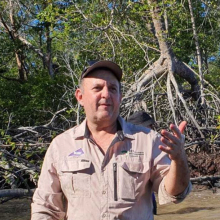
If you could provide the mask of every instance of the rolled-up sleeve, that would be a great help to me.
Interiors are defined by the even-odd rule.
[[[178,203],[182,202],[190,192],[192,189],[192,185],[190,181],[188,185],[186,188],[181,194],[174,196],[167,193],[166,188],[165,190],[164,177],[159,186],[158,195],[159,204],[161,205],[166,204],[172,202],[177,204]]]
[[[40,176],[38,183],[38,187],[35,192],[33,196],[33,201],[31,205],[32,210],[31,211],[31,220],[38,220],[42,219],[47,220],[53,220],[62,219],[65,217],[64,204],[63,200],[64,202],[63,192],[62,194],[60,183],[55,166],[55,162],[59,159],[54,157],[52,143],[50,147],[49,147],[44,160]]]

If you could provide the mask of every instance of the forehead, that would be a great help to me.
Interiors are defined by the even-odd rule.
[[[100,82],[104,80],[105,81],[111,84],[118,84],[119,86],[119,82],[115,76],[111,71],[112,70],[104,69],[97,69],[93,71],[90,74],[84,78],[84,82],[91,83]]]

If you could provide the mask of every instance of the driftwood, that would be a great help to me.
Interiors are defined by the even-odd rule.
[[[220,189],[220,184],[219,179],[220,181],[220,176],[202,176],[204,177],[200,177],[190,178],[190,180],[192,184],[205,185],[212,187],[219,187]]]
[[[5,190],[0,190],[0,198],[11,197],[17,197],[32,196],[35,190],[36,189],[29,189],[31,190],[23,189],[3,189]]]
[[[208,181],[206,180],[211,181],[215,181],[220,180],[220,176],[203,176],[205,177],[200,177],[190,178],[190,181],[193,183],[199,183],[204,181]]]

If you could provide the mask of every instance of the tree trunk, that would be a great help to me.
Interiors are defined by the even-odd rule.
[[[191,0],[188,0],[189,7],[190,11],[192,26],[193,30],[193,34],[195,41],[196,49],[197,53],[197,57],[198,63],[199,73],[201,85],[201,90],[200,88],[201,94],[201,105],[204,105],[205,104],[204,93],[204,81],[202,69],[202,59],[200,47],[198,37],[196,28],[194,15],[193,13],[193,9],[192,5]]]
[[[18,44],[20,43],[17,43],[18,36],[17,31],[16,23],[14,19],[14,6],[11,0],[9,1],[10,9],[10,15],[9,13],[11,27],[11,31],[12,40],[13,40],[16,47],[15,51],[15,55],[18,69],[19,76],[19,80],[24,81],[28,80],[27,79],[27,76],[26,71],[24,65],[23,52],[21,48],[20,47],[22,46]]]
[[[160,58],[151,65],[147,71],[143,73],[143,74],[127,93],[125,97],[131,94],[136,91],[140,91],[142,87],[148,84],[152,80],[152,76],[157,78],[167,71],[169,71],[173,74],[176,74],[187,81],[191,86],[191,95],[195,101],[200,101],[200,87],[197,79],[193,71],[189,68],[186,65],[176,58],[172,50],[171,46],[168,42],[167,37],[167,32],[165,28],[165,25],[161,17],[162,13],[159,4],[158,0],[148,0],[148,4],[150,5],[152,18],[155,31],[155,35],[157,38],[161,54]],[[167,25],[168,27],[168,19],[166,19]]]
[[[25,62],[24,49],[26,48],[30,49],[36,53],[43,61],[44,66],[48,71],[48,73],[53,79],[54,75],[54,70],[52,60],[52,38],[50,37],[50,33],[49,26],[50,28],[50,23],[46,23],[45,27],[46,29],[46,45],[47,43],[46,51],[47,52],[43,53],[40,46],[39,48],[35,46],[27,40],[19,33],[19,29],[22,25],[18,23],[19,21],[15,19],[15,9],[16,5],[15,5],[14,1],[10,0],[8,2],[9,14],[9,18],[4,19],[4,15],[0,12],[0,26],[4,28],[5,32],[9,35],[15,46],[15,47],[14,51],[17,64],[18,70],[19,81],[23,81],[27,80],[28,75],[28,71],[25,67]],[[47,7],[47,3],[45,1],[45,7]],[[8,78],[6,77],[2,77],[6,79]],[[12,80],[14,79],[9,79]]]
[[[158,41],[161,54],[160,58],[155,62],[153,64],[139,79],[131,88],[124,97],[123,102],[127,103],[126,102],[131,96],[131,95],[135,93],[135,100],[139,101],[140,97],[141,88],[150,82],[153,78],[157,78],[164,73],[167,73],[167,85],[170,85],[170,81],[172,83],[177,95],[181,101],[187,113],[191,120],[198,130],[201,136],[204,137],[200,127],[195,118],[193,114],[188,107],[184,99],[182,94],[179,90],[179,87],[175,79],[175,75],[179,75],[179,76],[187,81],[191,86],[191,95],[195,101],[197,101],[200,105],[200,87],[193,71],[187,66],[175,57],[170,44],[167,38],[167,32],[162,17],[162,12],[161,7],[158,0],[148,0],[148,5],[149,3],[152,18],[155,30],[156,37]],[[172,100],[169,100],[170,107],[172,110],[174,122],[177,123],[175,112],[175,107]],[[171,93],[171,86],[167,87],[167,93],[169,99],[173,97]]]
[[[27,80],[27,76],[24,65],[24,60],[22,59],[22,55],[18,54],[20,53],[15,52],[16,60],[18,68],[19,75],[19,79],[22,81],[26,81]]]
[[[161,53],[161,55],[160,59],[153,64],[143,75],[138,82],[136,87],[139,91],[141,87],[142,87],[148,83],[149,83],[152,78],[152,76],[156,76],[156,77],[160,76],[163,72],[168,71],[175,75],[176,74],[187,81],[191,86],[191,93],[194,100],[199,100],[200,96],[200,88],[194,72],[186,66],[186,65],[176,58],[169,43],[167,39],[167,32],[164,25],[163,20],[161,17],[161,8],[157,0],[148,0],[148,4],[150,5],[151,9],[151,13],[154,26]]]
[[[52,38],[50,36],[50,32],[49,28],[50,24],[46,27],[46,34],[47,46],[47,50],[45,58],[45,62],[48,70],[49,75],[53,78],[54,76],[54,72],[52,60],[52,48],[51,46],[52,42]]]

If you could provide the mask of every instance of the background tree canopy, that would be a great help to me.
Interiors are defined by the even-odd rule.
[[[138,1],[124,0],[118,1],[96,0],[91,1],[19,0],[1,0],[0,5],[0,128],[0,174],[1,188],[23,187],[30,189],[35,185],[46,148],[51,139],[61,132],[77,124],[83,120],[84,114],[74,97],[74,92],[78,84],[79,76],[89,60],[111,60],[119,64],[124,72],[122,83],[124,96],[121,107],[121,115],[126,118],[133,112],[141,109],[145,110],[154,117],[158,125],[157,129],[167,128],[170,122],[178,123],[182,120],[188,120],[188,125],[186,133],[187,147],[197,143],[210,149],[217,148],[220,142],[219,132],[220,126],[220,24],[220,0],[205,1],[143,0]]]

